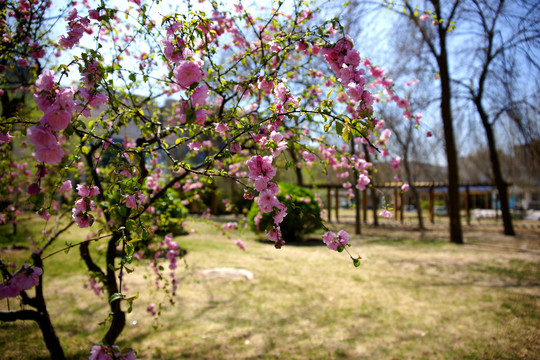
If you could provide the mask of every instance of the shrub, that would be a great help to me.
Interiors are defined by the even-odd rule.
[[[157,230],[155,232],[160,235],[168,234],[179,235],[185,232],[184,231],[182,224],[185,218],[188,214],[188,211],[186,207],[182,205],[182,201],[177,191],[173,189],[167,189],[166,194],[155,203],[155,214],[150,216],[156,221]]]
[[[303,236],[322,228],[322,220],[320,215],[321,209],[312,192],[305,188],[282,182],[278,184],[280,191],[277,197],[280,201],[286,205],[288,214],[280,225],[283,238],[286,242],[292,242],[302,240]],[[268,213],[259,215],[259,207],[254,201],[248,214],[248,220],[250,228],[254,231],[259,232],[263,232],[270,229],[273,225],[273,220],[272,213]]]

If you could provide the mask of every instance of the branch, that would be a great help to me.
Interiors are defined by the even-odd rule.
[[[0,321],[5,322],[13,322],[19,320],[30,320],[37,321],[39,314],[37,311],[31,310],[19,310],[17,311],[0,311]]]

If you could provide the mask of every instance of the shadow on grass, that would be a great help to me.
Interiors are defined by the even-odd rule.
[[[377,238],[375,239],[368,239],[362,242],[365,244],[374,245],[380,245],[393,246],[397,245],[408,246],[421,246],[419,247],[428,246],[442,246],[449,245],[448,241],[439,240],[435,239],[423,239],[401,238]]]
[[[301,239],[289,240],[285,242],[285,246],[311,247],[324,247],[326,246],[322,240],[323,239],[315,238],[304,238],[306,239]],[[257,238],[256,241],[263,244],[274,245],[274,242],[270,240],[263,238]]]

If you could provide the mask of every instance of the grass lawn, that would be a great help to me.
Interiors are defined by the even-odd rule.
[[[495,359],[540,359],[540,259],[539,234],[519,233],[517,239],[497,237],[486,231],[476,231],[464,246],[451,245],[430,230],[420,238],[412,232],[396,232],[391,229],[352,237],[351,254],[363,256],[362,265],[355,269],[346,254],[329,251],[325,246],[287,245],[277,251],[272,245],[255,241],[252,232],[231,232],[231,240],[208,224],[192,220],[187,225],[197,231],[174,239],[189,252],[175,272],[180,281],[178,294],[171,305],[167,294],[155,289],[153,275],[145,261],[126,277],[127,296],[139,294],[119,342],[120,347],[134,347],[140,359]],[[106,331],[99,323],[107,317],[106,299],[85,288],[88,276],[75,248],[67,254],[61,253],[45,260],[46,295],[52,319],[68,357],[75,359],[88,357],[90,348]],[[0,359],[46,359],[48,355],[37,326],[31,322],[0,323]],[[207,277],[202,271],[217,267],[245,268],[254,274],[254,279]],[[2,258],[22,264],[30,250],[14,250],[10,248],[0,252]],[[80,241],[87,235],[76,229],[69,230],[58,248],[66,241]],[[145,309],[152,302],[162,312],[159,317],[151,317]],[[42,230],[31,221],[19,226],[22,233],[25,225],[32,234]],[[244,240],[248,250],[244,253],[233,244],[238,237]],[[1,234],[2,245],[22,242],[26,239],[8,239]],[[11,298],[10,309],[18,308],[18,302]],[[94,254],[99,258],[99,244],[94,244]],[[7,310],[7,301],[2,300],[0,310]],[[7,232],[10,228],[0,228],[0,234]]]

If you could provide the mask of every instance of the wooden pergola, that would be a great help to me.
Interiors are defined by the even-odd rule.
[[[489,205],[489,193],[495,188],[494,184],[488,183],[468,183],[464,184],[460,184],[460,194],[464,192],[464,207],[466,214],[467,224],[470,224],[471,195],[483,195],[484,199],[484,205],[487,209]],[[339,222],[340,195],[339,192],[343,188],[342,184],[311,184],[304,187],[326,189],[327,193],[327,201],[326,205],[327,213],[327,220],[332,222],[332,210],[334,210],[336,222]],[[393,193],[394,212],[393,213],[394,220],[403,222],[404,218],[404,192],[400,190],[404,182],[388,182],[379,184],[372,184],[372,186],[378,189],[391,189]],[[446,194],[447,184],[439,182],[417,182],[413,184],[420,192],[428,194],[429,221],[434,224],[435,212],[434,213],[436,193],[442,193]],[[369,197],[367,193],[369,187],[361,192],[363,222],[367,223],[368,203]],[[476,207],[478,201],[474,201],[472,208]]]

